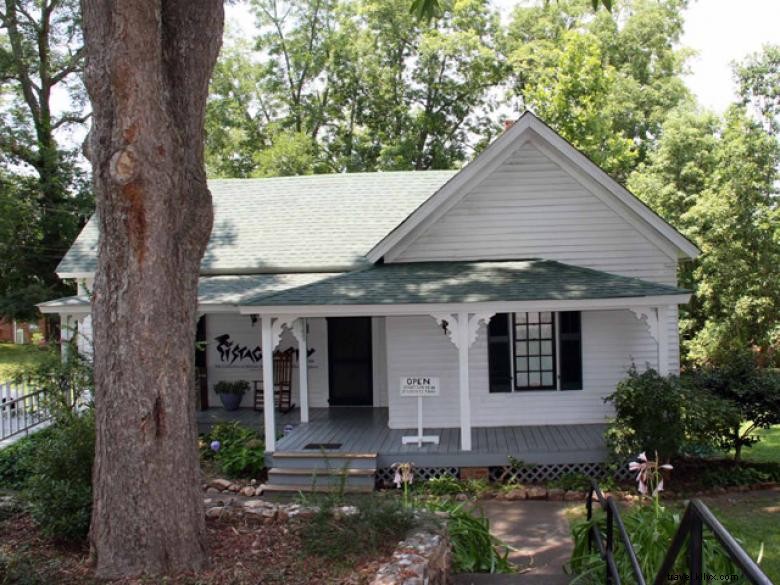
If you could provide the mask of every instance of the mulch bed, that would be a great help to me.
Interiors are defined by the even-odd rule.
[[[208,521],[207,527],[212,566],[210,570],[196,574],[184,574],[168,578],[164,582],[171,585],[242,585],[277,584],[294,585],[311,584],[360,585],[371,581],[382,563],[390,558],[392,547],[379,558],[346,559],[340,565],[319,557],[306,557],[301,551],[301,543],[294,526],[276,525],[253,528],[236,523]],[[59,545],[44,538],[28,515],[18,514],[0,522],[0,562],[0,582],[48,583],[87,585],[101,582],[94,578],[86,546],[78,547]],[[156,577],[112,582],[123,585],[161,583]]]

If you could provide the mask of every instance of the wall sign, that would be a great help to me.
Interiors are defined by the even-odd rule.
[[[426,376],[405,376],[400,378],[400,395],[404,397],[428,397],[439,396],[440,392],[439,378]]]

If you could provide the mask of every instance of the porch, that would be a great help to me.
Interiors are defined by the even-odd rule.
[[[416,435],[416,429],[392,429],[388,427],[388,408],[334,407],[330,408],[310,408],[310,422],[301,424],[299,408],[285,414],[276,413],[276,426],[281,430],[286,425],[294,425],[293,430],[278,440],[276,446],[276,453],[308,453],[317,458],[324,451],[332,457],[347,453],[375,453],[377,469],[386,468],[397,462],[412,462],[419,467],[489,467],[506,465],[509,456],[528,463],[541,464],[577,464],[602,462],[607,453],[603,435],[606,425],[596,424],[472,427],[472,443],[470,452],[461,449],[460,428],[425,428],[425,434],[440,437],[440,444],[402,445],[402,436]],[[228,412],[221,409],[212,409],[197,414],[199,427],[223,420],[236,420],[256,428],[263,426],[263,414],[250,409]],[[274,454],[268,453],[268,467],[274,467]]]

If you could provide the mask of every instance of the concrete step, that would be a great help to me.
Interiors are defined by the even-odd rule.
[[[313,485],[315,486],[287,484],[272,484],[268,483],[261,486],[263,493],[279,493],[286,494],[302,492],[307,493],[333,493],[340,491],[340,486]],[[373,483],[371,486],[345,486],[344,493],[370,493],[374,491]]]
[[[296,451],[294,452],[275,452],[271,457],[271,467],[289,469],[314,469],[331,470],[354,469],[365,469],[376,470],[377,453],[356,453],[332,451]]]
[[[305,486],[320,485],[338,486],[343,484],[347,486],[375,486],[375,469],[353,469],[349,468],[339,469],[304,468],[294,468],[282,467],[269,469],[268,483],[272,485],[277,484],[284,484]]]

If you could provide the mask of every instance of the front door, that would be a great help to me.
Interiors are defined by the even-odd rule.
[[[373,392],[371,328],[371,319],[367,317],[327,318],[329,377],[329,405],[334,406],[371,406],[373,402]]]

